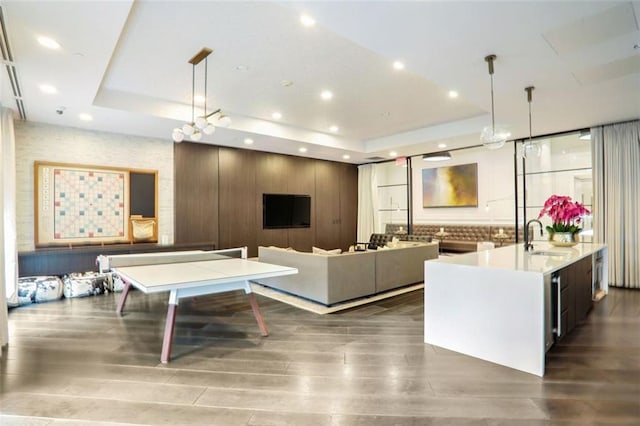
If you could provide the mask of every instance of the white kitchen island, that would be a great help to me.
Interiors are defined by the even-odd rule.
[[[587,257],[592,259],[592,285],[589,297],[597,292],[601,295],[607,293],[607,249],[605,245],[582,243],[570,248],[557,248],[545,243],[535,243],[535,251],[526,253],[522,244],[425,261],[425,342],[434,345],[540,376],[544,376],[546,351],[561,328],[559,324],[561,307],[560,283],[550,283],[558,272]]]

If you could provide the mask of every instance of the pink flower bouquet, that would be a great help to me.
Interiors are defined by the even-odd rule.
[[[571,201],[571,197],[565,196],[552,195],[546,201],[538,216],[538,220],[546,214],[552,219],[552,226],[547,226],[546,228],[550,235],[557,232],[564,232],[573,234],[578,232],[582,229],[578,225],[580,224],[582,217],[591,213],[582,203]]]

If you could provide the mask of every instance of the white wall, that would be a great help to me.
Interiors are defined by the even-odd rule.
[[[378,189],[378,216],[380,228],[375,231],[384,233],[386,223],[408,225],[407,220],[408,209],[407,196],[407,168],[397,164],[394,161],[375,164]]]
[[[513,144],[509,143],[499,150],[489,150],[483,147],[473,148],[451,152],[452,158],[446,161],[434,162],[424,162],[421,156],[412,157],[412,177],[413,217],[414,223],[453,223],[514,224],[515,197],[513,151]],[[422,170],[427,168],[458,165],[471,163],[478,163],[478,207],[432,208],[423,208],[422,183]],[[490,209],[485,208],[488,202]]]
[[[174,208],[173,143],[169,137],[165,140],[94,131],[36,123],[15,121],[16,150],[18,251],[34,250],[34,161],[45,161],[128,168],[158,170],[158,236],[168,236],[169,244],[174,240]]]

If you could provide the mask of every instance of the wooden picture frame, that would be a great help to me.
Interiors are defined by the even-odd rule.
[[[144,210],[156,220],[157,216],[157,171],[63,163],[56,163],[35,161],[34,166],[34,213],[35,243],[37,247],[61,245],[71,246],[76,245],[132,242],[130,217],[139,213],[130,209],[133,204],[137,210]],[[153,180],[147,179],[146,188],[134,184],[137,175],[152,176]],[[157,222],[152,236],[144,241],[157,241]],[[141,204],[138,199],[144,199],[146,204]]]

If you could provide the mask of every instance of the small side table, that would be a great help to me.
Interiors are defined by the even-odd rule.
[[[510,238],[507,234],[503,233],[498,233],[493,235],[493,239],[498,241],[499,243],[499,245],[501,248],[504,242],[505,241]]]
[[[443,242],[449,235],[449,233],[445,231],[439,231],[434,234],[434,236],[438,238],[439,242]],[[442,253],[442,246],[443,245],[439,244],[439,252]]]

